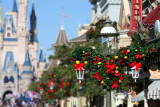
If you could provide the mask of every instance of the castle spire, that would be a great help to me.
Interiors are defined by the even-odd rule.
[[[13,7],[12,11],[14,12],[18,12],[17,7],[17,5],[16,0],[14,0],[13,3]]]
[[[0,4],[0,24],[4,23],[3,22],[2,19],[2,15],[1,6]]]
[[[32,8],[30,18],[30,28],[31,38],[30,42],[38,41],[34,39],[38,38],[34,36],[37,36],[37,32],[34,31],[38,31],[36,29],[36,16],[34,4],[34,0],[32,0]]]
[[[41,45],[41,48],[39,58],[39,62],[45,62],[45,60],[43,54],[43,50]]]
[[[27,50],[26,54],[25,61],[23,65],[26,66],[31,66],[31,63],[29,54],[29,50]]]

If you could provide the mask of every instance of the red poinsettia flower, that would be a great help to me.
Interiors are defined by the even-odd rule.
[[[40,86],[43,84],[40,82],[39,85]]]
[[[102,58],[98,58],[98,61],[102,60],[100,59]]]
[[[96,59],[99,57],[97,56],[93,57]]]
[[[88,56],[88,52],[85,52],[85,56]]]
[[[152,48],[152,52],[155,52],[155,50],[156,49]]]
[[[89,36],[91,33],[90,29],[88,32]]]
[[[95,71],[94,78],[98,79],[97,80],[97,81],[101,80],[101,77],[98,71],[96,73]]]
[[[121,80],[122,82],[123,78],[122,75],[119,80]]]
[[[60,83],[63,83],[64,81],[64,79],[62,77]]]
[[[114,80],[113,79],[111,88],[114,89],[112,88],[117,88],[118,86],[116,81]]]
[[[140,57],[137,55],[135,55],[135,59],[138,59]]]
[[[70,82],[67,82],[66,85],[68,88],[70,86]]]

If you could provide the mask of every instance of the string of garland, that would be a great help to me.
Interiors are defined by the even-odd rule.
[[[107,60],[103,55],[103,53],[100,53],[95,50],[91,48],[87,48],[79,47],[75,49],[76,50],[72,52],[72,58],[71,56],[72,61],[75,61],[74,67],[78,72],[78,69],[84,68],[90,71],[91,72],[95,72],[94,77],[97,81],[99,85],[100,84],[105,88],[108,90],[109,89],[114,89],[118,87],[123,81],[125,74],[124,75],[125,70],[128,70],[126,68],[136,67],[136,70],[141,67],[141,64],[144,64],[145,58],[155,54],[159,54],[160,45],[160,41],[156,42],[158,43],[153,43],[145,45],[141,43],[138,33],[135,33],[133,37],[132,38],[132,45],[125,47],[120,48],[112,57],[111,60]]]
[[[58,98],[62,98],[69,95],[66,94],[69,94],[69,90],[72,85],[73,87],[73,82],[74,84],[72,77],[67,78],[67,79],[56,77],[56,75],[52,73],[50,74],[50,78],[48,82],[43,83],[39,83],[39,93],[41,93],[41,96],[43,100],[47,101]],[[50,89],[50,87],[52,84],[53,82],[54,84],[54,88],[52,89]]]

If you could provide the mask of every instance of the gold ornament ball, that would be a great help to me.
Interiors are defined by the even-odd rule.
[[[119,83],[122,83],[122,80],[119,80]]]
[[[79,64],[81,62],[77,60],[76,63],[77,64]]]
[[[102,62],[98,62],[99,66],[101,63]]]
[[[127,49],[127,53],[131,52],[130,51],[130,49]]]
[[[118,56],[113,57],[116,59],[118,59]]]
[[[146,56],[144,55],[146,54],[142,54],[142,57]]]
[[[53,76],[56,77],[56,75]]]
[[[118,69],[117,71],[116,69],[115,73],[119,73]]]
[[[118,65],[117,67],[116,65],[116,70],[119,69]]]
[[[88,62],[89,61],[85,61],[84,64],[87,64]]]
[[[127,56],[125,56],[124,59],[127,59]]]
[[[101,84],[104,84],[104,81],[102,79]]]

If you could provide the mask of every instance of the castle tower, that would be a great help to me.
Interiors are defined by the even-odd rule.
[[[30,38],[30,42],[32,42],[33,44],[36,34],[36,16],[35,11],[34,2],[32,2],[32,9],[30,17],[30,31],[31,35]]]
[[[43,72],[45,69],[46,62],[45,61],[42,48],[41,47],[39,58],[39,67],[38,65],[39,69],[38,67],[37,78],[39,79],[43,73]]]
[[[33,78],[32,65],[30,59],[29,50],[27,50],[24,64],[23,65],[22,79],[24,81],[25,81],[23,85],[24,91],[26,91],[29,85],[33,80]]]
[[[28,0],[17,0],[19,5],[19,9],[18,20],[18,28],[19,32],[22,32],[27,31],[27,12]]]
[[[28,29],[27,26],[28,25],[27,22],[27,12],[28,0],[17,0],[19,5],[18,20],[18,29],[17,33],[18,39],[18,44],[19,48],[18,46],[19,50],[18,48],[19,56],[21,58],[18,58],[18,64],[20,69],[23,70],[23,64],[25,60],[24,61],[25,55],[26,50],[27,52],[28,46],[29,32],[26,30]]]
[[[3,44],[3,23],[2,19],[1,6],[0,7],[0,50],[2,48]]]
[[[13,3],[12,14],[15,26],[16,30],[17,29],[17,25],[19,24],[17,24],[18,18],[18,13],[17,4],[16,0],[14,0]]]
[[[4,64],[1,75],[1,79],[2,81],[0,82],[0,86],[2,90],[0,90],[0,92],[5,93],[7,91],[17,91],[18,89],[18,85],[17,80],[18,82],[18,76],[17,76],[18,74],[16,66],[14,61],[14,57],[13,52],[9,51],[8,51],[5,56]]]

